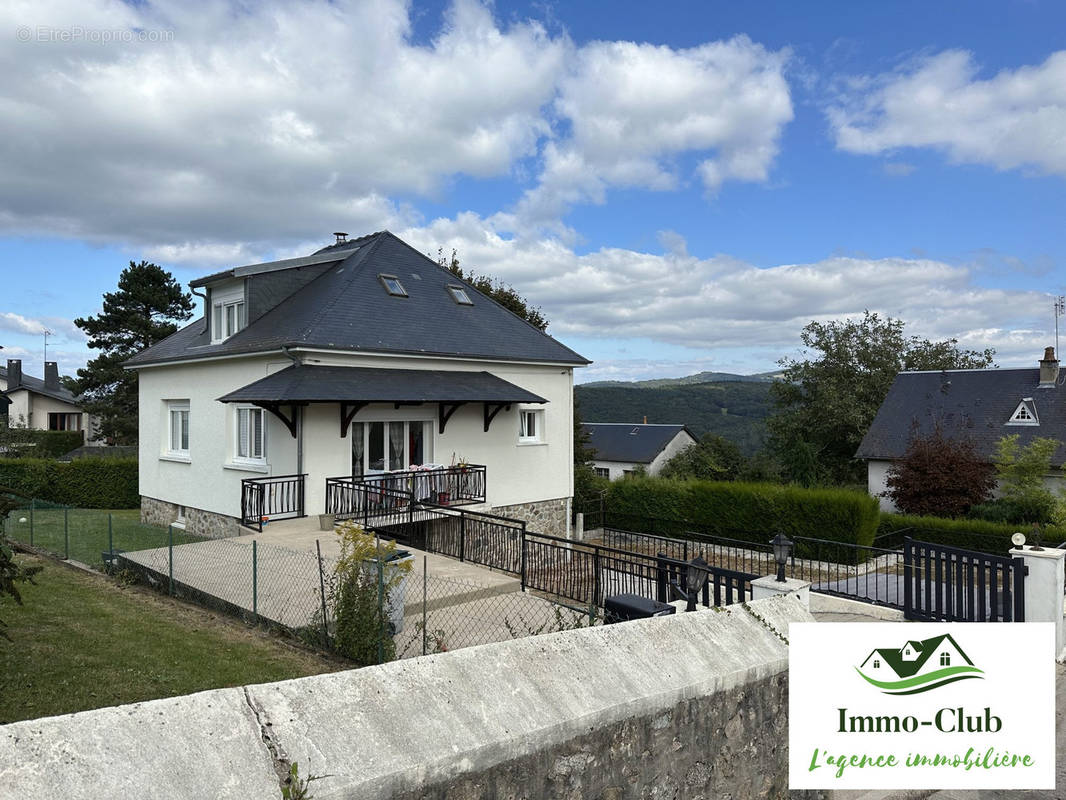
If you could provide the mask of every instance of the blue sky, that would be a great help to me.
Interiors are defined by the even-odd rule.
[[[465,266],[504,278],[546,311],[552,333],[596,362],[578,379],[673,377],[705,369],[756,373],[797,352],[800,330],[808,321],[858,315],[866,308],[907,320],[911,333],[997,349],[1001,365],[1031,365],[1053,338],[1052,296],[1066,291],[1066,239],[1062,234],[1066,169],[1066,6],[1052,2],[856,3],[607,2],[545,3],[267,2],[9,3],[0,12],[0,95],[5,123],[0,190],[0,344],[38,375],[46,326],[50,353],[70,373],[91,355],[71,320],[94,312],[128,260],[155,260],[184,281],[222,267],[311,252],[339,229],[355,235],[387,227],[425,251],[456,248]]]

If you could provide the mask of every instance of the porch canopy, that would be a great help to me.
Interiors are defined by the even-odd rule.
[[[458,408],[469,403],[483,403],[485,432],[500,410],[517,403],[544,404],[548,400],[487,372],[394,369],[332,366],[301,365],[289,367],[222,396],[218,400],[225,403],[245,403],[261,407],[271,412],[284,422],[295,438],[296,432],[295,408],[313,403],[338,403],[340,407],[340,435],[344,438],[355,414],[369,403],[393,403],[396,408],[437,402],[439,430],[443,434],[447,422]],[[283,412],[282,407],[293,409],[288,417]]]

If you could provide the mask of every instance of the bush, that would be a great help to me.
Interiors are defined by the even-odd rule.
[[[106,458],[78,459],[68,463],[36,458],[0,459],[0,484],[8,486],[21,496],[82,508],[137,508],[140,504],[138,481],[138,464],[136,458]]]
[[[16,427],[10,428],[0,424],[0,456],[11,458],[27,457],[48,459],[59,457],[85,444],[83,432],[73,431],[46,431]]]
[[[867,546],[872,544],[877,529],[879,514],[877,501],[865,493],[836,489],[809,489],[765,483],[681,481],[645,477],[611,483],[607,498],[608,517],[618,515],[636,530],[671,535],[683,534],[687,530],[765,544],[779,531],[792,538],[799,536]],[[852,560],[853,553],[841,547],[836,560]],[[800,547],[796,555],[806,555]]]
[[[1033,523],[1044,523],[1050,520],[1056,504],[1056,497],[1044,484],[1044,476],[1052,472],[1051,459],[1060,444],[1058,440],[1047,438],[1035,438],[1023,447],[1019,446],[1019,435],[1013,434],[1001,438],[997,443],[994,458],[1002,499],[1012,504],[1015,517],[1023,521]]]
[[[660,475],[665,478],[678,479],[700,479],[718,481],[729,481],[737,479],[745,464],[745,459],[736,445],[720,436],[712,434],[706,434],[695,444],[677,453],[663,465]]]
[[[966,514],[973,506],[989,499],[995,486],[994,468],[979,455],[973,442],[967,439],[954,439],[946,437],[938,423],[930,434],[923,436],[914,427],[905,455],[889,468],[886,482],[888,489],[886,493],[900,510],[908,514],[956,517]]]
[[[1032,544],[1033,535],[1030,525],[1016,525],[970,519],[946,519],[935,517],[894,514],[882,514],[878,530],[879,546],[898,546],[906,535],[922,541],[980,551],[995,555],[1006,555],[1012,545],[1010,540],[1013,533],[1022,532]],[[1046,545],[1054,546],[1066,540],[1066,528],[1048,526],[1041,529],[1042,542]]]

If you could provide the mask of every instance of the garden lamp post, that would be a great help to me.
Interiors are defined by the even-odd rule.
[[[690,561],[686,570],[686,578],[687,600],[686,611],[695,611],[697,607],[697,598],[707,582],[709,565],[701,554]]]
[[[774,539],[770,542],[777,567],[776,582],[785,582],[785,566],[788,560],[794,543],[788,539],[782,532],[778,532]]]

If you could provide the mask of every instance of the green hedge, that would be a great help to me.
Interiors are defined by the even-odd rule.
[[[1022,532],[1032,544],[1031,526],[1024,524],[1010,524],[971,519],[954,519],[896,514],[882,514],[878,530],[879,539],[887,542],[894,546],[900,544],[906,535],[918,540],[975,550],[997,555],[1005,555],[1012,546],[1010,539],[1015,532]],[[1066,529],[1044,526],[1041,530],[1042,543],[1054,546],[1066,540]]]
[[[0,459],[0,485],[9,487],[21,495],[80,508],[138,508],[140,503],[138,484],[138,463],[136,458],[103,458],[79,459],[66,463],[37,458]]]
[[[654,478],[638,477],[610,483],[607,497],[608,514],[620,520],[632,520],[635,526],[643,517],[645,525],[637,529],[655,533],[680,533],[687,529],[702,533],[765,544],[779,531],[792,538],[797,536],[870,546],[877,532],[879,514],[877,501],[864,492],[835,489],[811,489],[767,483],[714,482],[697,480],[681,481]],[[797,555],[811,556],[797,548]]]
[[[47,431],[19,428],[0,428],[0,447],[3,451],[0,455],[7,457],[56,458],[84,445],[84,433],[77,431]]]

